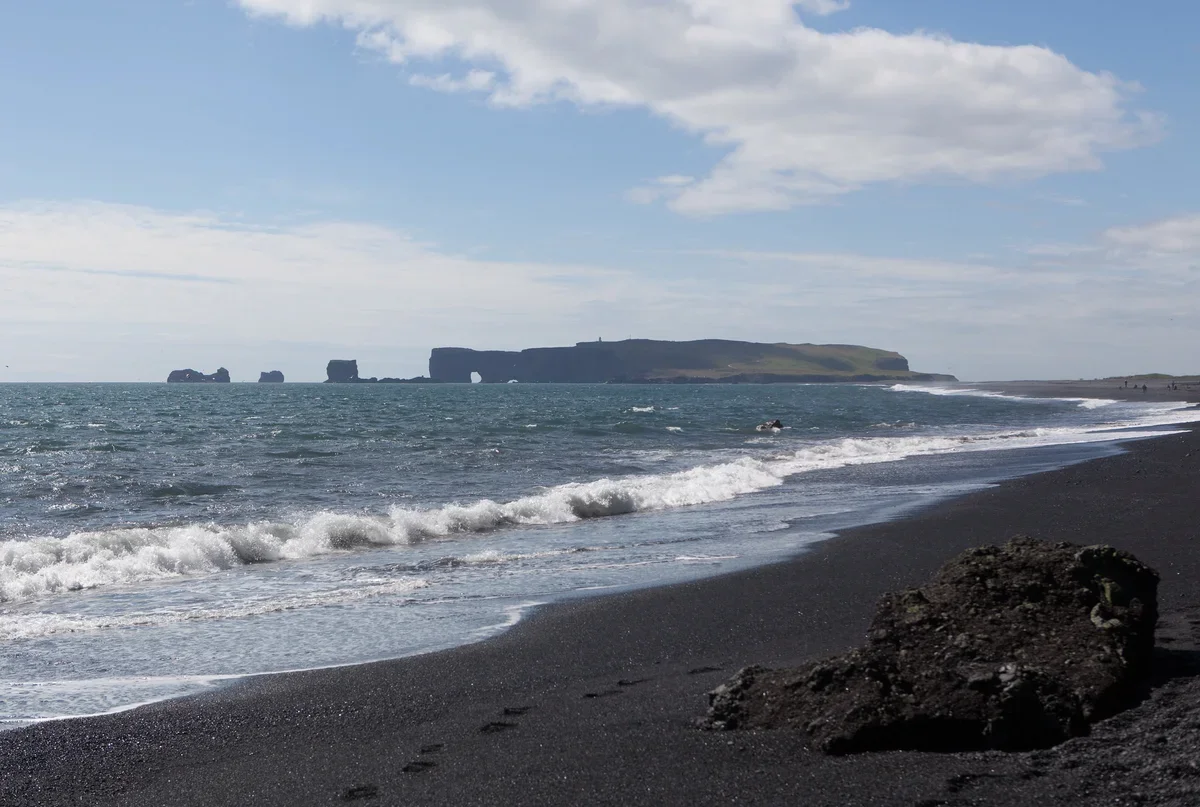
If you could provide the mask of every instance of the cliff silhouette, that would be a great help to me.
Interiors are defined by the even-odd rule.
[[[429,378],[436,381],[466,383],[476,372],[485,383],[523,382],[586,383],[620,382],[635,383],[781,383],[855,381],[916,381],[955,380],[953,376],[913,372],[906,358],[896,352],[854,345],[770,344],[727,340],[667,341],[633,339],[614,342],[581,342],[572,347],[533,348],[520,351],[484,351],[455,347],[435,348],[429,359]]]

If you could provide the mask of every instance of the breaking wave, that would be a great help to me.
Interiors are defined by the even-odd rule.
[[[1082,409],[1094,409],[1101,408],[1121,402],[1114,399],[1067,397],[1032,397],[964,387],[945,387],[899,384],[894,384],[888,388],[895,392],[917,392],[942,396],[962,396],[1024,401],[1036,403],[1041,402],[1075,402]]]
[[[1173,425],[1200,419],[1200,410],[1168,405],[1147,410],[1137,420],[1086,427],[1042,428],[957,435],[851,438],[809,443],[790,452],[763,459],[749,457],[668,474],[639,475],[559,485],[506,503],[489,499],[425,509],[393,508],[385,515],[373,516],[322,511],[290,523],[253,523],[235,526],[207,524],[78,532],[62,537],[40,537],[0,542],[0,602],[26,601],[60,593],[113,585],[125,585],[187,575],[205,575],[249,564],[298,559],[375,547],[400,545],[485,533],[512,526],[562,524],[595,518],[721,502],[781,485],[790,477],[807,472],[942,454],[1112,441],[1115,430]],[[1138,437],[1157,436],[1171,431],[1140,431]]]

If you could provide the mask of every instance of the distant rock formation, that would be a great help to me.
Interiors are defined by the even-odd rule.
[[[215,373],[207,375],[193,369],[185,369],[172,371],[166,380],[170,383],[230,383],[230,377],[227,368],[221,367]]]
[[[360,381],[358,373],[357,360],[335,360],[328,361],[327,368],[327,383],[352,383]]]
[[[895,352],[852,345],[770,344],[724,340],[704,340],[681,342],[634,339],[615,342],[584,342],[571,347],[535,348],[518,351],[479,351],[463,348],[435,348],[429,359],[429,376],[436,381],[467,383],[475,372],[486,383],[523,382],[595,383],[610,382],[643,383],[788,383],[850,381],[912,381],[955,380],[952,376],[912,372],[906,358]]]
[[[439,383],[438,379],[427,378],[423,376],[408,379],[387,377],[379,378],[374,377],[364,378],[359,377],[357,360],[330,360],[327,365],[327,376],[326,383],[367,383],[404,384]]]
[[[988,749],[1019,750],[1047,747],[1088,732],[1089,725],[1135,703],[1152,665],[1159,575],[1127,553],[1105,546],[1082,547],[1018,537],[1003,546],[971,550],[948,562],[928,585],[882,597],[868,633],[868,644],[841,656],[787,671],[748,667],[710,694],[709,728],[788,728],[806,732],[817,747],[831,754],[892,750],[954,751]]]
[[[276,370],[266,371],[260,373],[259,383],[283,383],[285,380],[284,374],[280,371]]]

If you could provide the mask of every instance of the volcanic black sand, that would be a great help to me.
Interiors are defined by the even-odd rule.
[[[253,679],[203,696],[164,702],[113,716],[49,723],[0,735],[0,805],[334,805],[684,804],[922,805],[1200,804],[1200,678],[1196,678],[1200,614],[1200,434],[1190,433],[1129,444],[1128,453],[1013,481],[937,506],[906,520],[848,531],[791,561],[700,582],[572,602],[544,609],[496,639],[447,652],[356,667]],[[1092,735],[1043,752],[944,754],[906,752],[831,758],[805,749],[801,736],[787,732],[705,732],[692,724],[707,708],[706,692],[749,663],[786,666],[858,645],[879,594],[925,581],[944,560],[969,547],[1003,541],[1018,533],[1085,544],[1105,542],[1131,551],[1162,573],[1157,685],[1143,705],[1099,725]]]
[[[1102,398],[1133,401],[1200,401],[1200,377],[1192,376],[1168,379],[1146,379],[1124,380],[1112,379],[1041,381],[1018,381],[965,383],[960,386],[1031,397],[1061,397]]]

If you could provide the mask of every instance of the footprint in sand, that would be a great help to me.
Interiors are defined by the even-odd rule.
[[[437,767],[438,763],[432,759],[422,758],[418,757],[407,764],[401,770],[406,773],[421,773],[433,768]],[[422,746],[419,753],[422,755],[427,755],[441,752],[445,746],[441,743],[433,743]]]
[[[402,771],[406,773],[421,773],[433,768],[437,767],[437,762],[432,760],[422,759],[417,759],[410,762],[403,767]]]
[[[369,784],[352,787],[343,792],[342,799],[345,801],[353,801],[377,798],[379,794],[379,790],[377,786]]]
[[[479,728],[480,733],[489,734],[503,732],[517,727],[518,724],[508,721],[501,720],[490,722]],[[503,708],[502,713],[502,717],[515,717],[522,716],[529,712],[532,707],[528,706],[512,706]]]
[[[504,721],[492,721],[479,728],[479,732],[486,734],[498,733],[512,729],[517,727],[518,724]]]

